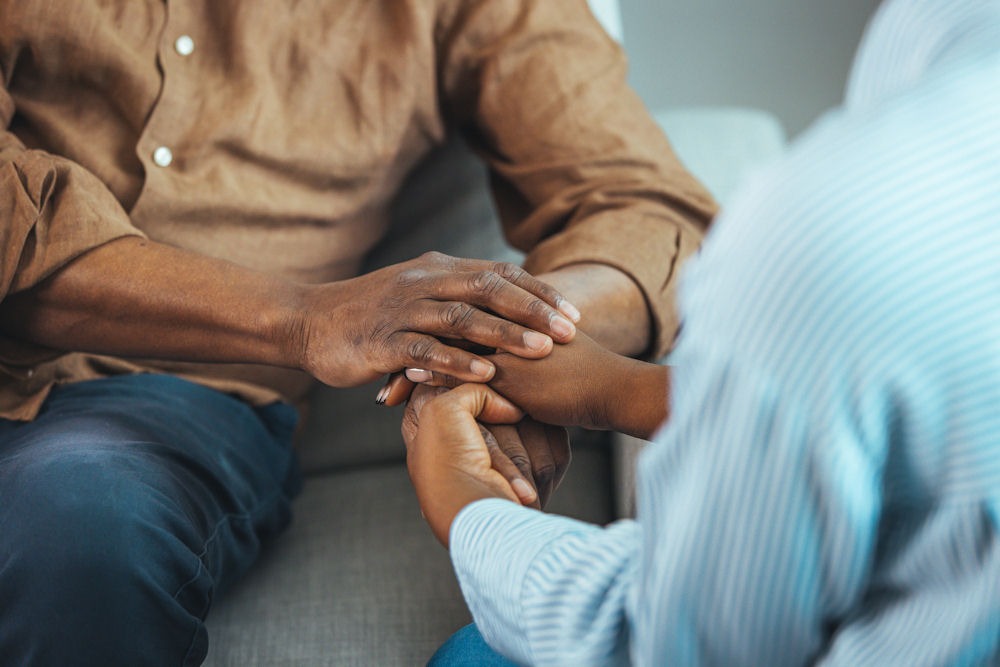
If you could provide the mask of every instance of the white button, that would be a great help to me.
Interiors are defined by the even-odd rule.
[[[26,374],[28,378],[32,378],[35,372],[34,369],[28,369]]]
[[[174,46],[177,53],[182,56],[187,56],[193,53],[195,46],[194,41],[189,35],[182,35],[175,40]]]
[[[167,146],[160,146],[154,150],[152,157],[155,164],[161,167],[168,167],[172,163],[173,157],[172,152]]]

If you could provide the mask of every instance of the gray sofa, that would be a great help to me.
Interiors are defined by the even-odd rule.
[[[349,665],[404,666],[424,664],[439,644],[470,619],[444,549],[435,542],[422,519],[406,473],[399,423],[402,409],[377,407],[373,400],[379,384],[349,390],[318,388],[298,446],[307,484],[295,507],[295,520],[289,532],[269,545],[247,578],[216,600],[209,621],[209,666]],[[371,256],[372,267],[405,259],[432,248],[462,256],[515,259],[519,256],[502,242],[488,196],[484,171],[457,141],[434,154],[411,178],[396,204],[392,234]],[[741,109],[686,109],[657,115],[682,159],[723,202],[747,168],[777,154],[784,140],[779,124],[767,114]],[[581,432],[573,433],[573,461],[548,510],[599,523],[632,513],[632,472],[642,443],[625,437]]]

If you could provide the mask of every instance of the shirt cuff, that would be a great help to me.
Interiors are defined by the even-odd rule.
[[[594,527],[569,518],[548,514],[501,499],[486,499],[471,503],[461,510],[453,522],[450,532],[450,549],[452,561],[464,596],[480,632],[491,647],[516,662],[530,664],[533,660],[522,608],[523,591],[530,570],[550,544],[568,534]]]
[[[702,229],[680,216],[673,218],[660,215],[613,212],[593,216],[583,223],[568,228],[542,242],[528,254],[524,266],[527,271],[536,275],[574,264],[595,263],[611,266],[629,276],[642,292],[654,324],[654,336],[648,357],[652,360],[659,359],[671,349],[679,326],[676,302],[676,291],[679,273],[684,261],[696,252],[702,239]]]

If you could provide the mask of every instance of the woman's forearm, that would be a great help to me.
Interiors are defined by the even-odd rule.
[[[615,384],[619,390],[608,392],[606,412],[610,429],[647,440],[651,438],[668,416],[670,380],[669,367],[630,359],[623,360],[622,369]]]

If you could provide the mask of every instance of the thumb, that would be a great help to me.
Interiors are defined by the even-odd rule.
[[[523,411],[511,402],[484,384],[470,383],[461,386],[449,392],[443,397],[453,401],[456,405],[482,422],[498,424],[511,424],[520,421],[524,415]]]

